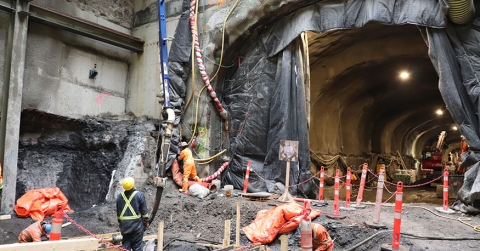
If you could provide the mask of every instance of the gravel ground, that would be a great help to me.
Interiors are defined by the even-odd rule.
[[[235,243],[236,210],[238,202],[241,209],[240,227],[246,226],[254,220],[258,211],[264,209],[268,209],[280,203],[276,199],[255,201],[240,196],[241,191],[235,190],[232,197],[227,198],[221,190],[202,199],[186,195],[178,192],[175,184],[169,182],[164,191],[157,216],[145,235],[156,235],[159,221],[164,221],[164,242],[166,251],[212,250],[195,243],[221,244],[224,236],[224,220],[231,220],[231,244]],[[478,242],[480,236],[471,226],[480,225],[480,217],[474,217],[464,223],[460,222],[457,218],[466,216],[461,214],[448,215],[444,218],[436,215],[435,208],[442,205],[405,203],[402,218],[402,232],[414,235],[442,238],[448,237],[465,238],[477,238],[478,240],[436,240],[412,238],[402,234],[401,244],[413,251],[428,250],[442,251],[453,250],[478,250]],[[340,211],[340,216],[348,216],[343,219],[331,219],[325,216],[333,215],[333,202],[327,198],[328,205],[324,207],[313,206],[314,209],[322,211],[322,215],[312,220],[326,227],[335,243],[335,250],[354,250],[358,251],[377,250],[384,244],[391,244],[391,230],[393,226],[393,204],[387,204],[381,208],[380,222],[387,227],[387,231],[374,229],[365,225],[365,221],[372,221],[374,205],[370,202],[363,203],[367,208],[353,211]],[[62,237],[77,237],[88,235],[79,228],[79,225],[95,234],[113,233],[119,231],[113,204],[102,204],[69,216],[80,225],[72,224],[63,228]],[[19,219],[12,215],[12,219],[0,221],[0,243],[15,243],[19,232],[33,221],[28,218]],[[289,250],[295,250],[299,249],[299,236],[295,231],[287,234],[289,238]],[[139,189],[146,194],[149,206],[153,205],[155,190],[154,186],[146,186]],[[421,189],[405,190],[406,197],[420,192],[426,196],[435,192]],[[269,246],[270,250],[280,250],[280,243],[277,237]],[[241,246],[252,244],[241,231],[240,242]],[[366,200],[374,193],[374,189],[367,189],[365,194]],[[379,233],[355,249],[350,249],[370,237]],[[340,200],[340,206],[344,206],[345,202]],[[383,197],[387,198],[391,195],[386,193]]]

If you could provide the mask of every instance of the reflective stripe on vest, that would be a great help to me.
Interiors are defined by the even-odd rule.
[[[130,203],[133,198],[138,191],[134,191],[130,197],[130,198],[127,199],[124,193],[122,193],[122,196],[125,202],[125,205],[119,217],[117,218],[120,220],[131,220],[138,219],[142,216],[136,214],[135,210],[133,208]],[[128,208],[132,214],[132,216],[124,216],[125,213],[127,209]]]

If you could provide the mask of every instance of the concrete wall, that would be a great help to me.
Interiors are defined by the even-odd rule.
[[[0,93],[2,89],[3,90],[4,79],[5,75],[5,57],[2,55],[5,55],[5,47],[7,38],[8,28],[9,30],[10,17],[7,13],[0,11],[0,56],[0,68]],[[0,95],[0,104],[2,101],[3,97],[4,96]]]

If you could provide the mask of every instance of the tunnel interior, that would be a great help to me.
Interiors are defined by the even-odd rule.
[[[446,131],[447,135],[445,142],[451,151],[455,151],[460,142],[460,134],[456,127],[451,115],[446,108],[438,87],[439,78],[430,60],[424,34],[424,27],[409,24],[395,26],[376,23],[369,23],[361,28],[329,31],[321,34],[308,32],[310,69],[310,128],[309,137],[311,150],[319,154],[351,156],[360,156],[371,153],[409,156],[416,160],[420,160],[422,148],[435,144],[441,131]],[[410,75],[403,80],[400,76],[403,71]],[[441,110],[444,114],[438,115],[436,110]]]

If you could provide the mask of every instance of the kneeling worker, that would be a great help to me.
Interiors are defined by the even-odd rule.
[[[134,188],[134,179],[131,177],[127,177],[122,181],[122,185],[125,191],[118,195],[116,202],[117,215],[120,226],[120,231],[122,235],[122,247],[127,250],[139,251],[143,251],[143,236],[145,229],[149,227],[149,220],[148,211],[144,194]]]
[[[18,243],[37,242],[41,242],[43,236],[49,238],[49,235],[52,225],[45,221],[38,221],[34,223],[33,223],[23,230],[21,232],[18,237]]]
[[[180,145],[181,152],[180,153],[180,158],[183,162],[183,172],[184,170],[183,177],[184,177],[182,187],[182,188],[178,191],[183,192],[189,191],[188,190],[189,185],[188,184],[189,178],[193,178],[195,181],[199,182],[201,181],[199,177],[197,176],[196,167],[192,153],[192,152],[188,147],[188,143],[184,142],[181,142]]]

